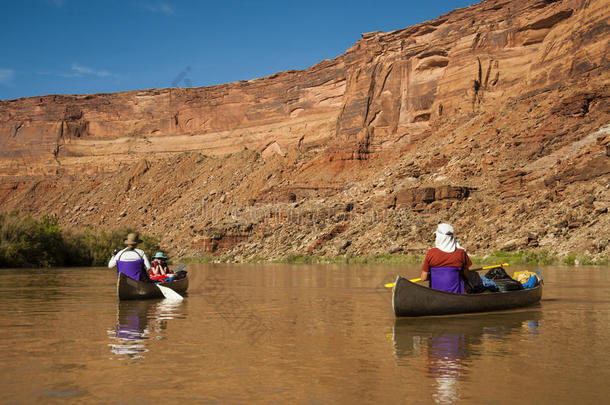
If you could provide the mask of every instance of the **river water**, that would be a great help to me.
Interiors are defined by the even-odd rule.
[[[117,302],[114,271],[103,268],[0,270],[0,383],[2,404],[155,404],[382,404],[487,403],[506,404],[606,403],[610,390],[610,267],[543,267],[545,283],[542,303],[532,308],[488,314],[396,320],[391,307],[391,292],[382,286],[397,276],[418,277],[418,266],[264,265],[187,265],[191,279],[188,297],[180,304],[165,300]]]

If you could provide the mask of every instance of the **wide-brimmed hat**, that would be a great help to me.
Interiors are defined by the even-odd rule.
[[[153,257],[156,258],[167,259],[167,258],[164,254],[163,252],[159,251],[158,253],[157,251]]]
[[[138,233],[130,233],[127,235],[127,239],[123,242],[127,245],[135,245],[139,243],[143,242],[139,237]]]

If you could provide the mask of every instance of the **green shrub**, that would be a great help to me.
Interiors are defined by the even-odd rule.
[[[481,257],[474,257],[473,262],[477,264],[500,263],[508,263],[514,265],[547,265],[556,264],[560,262],[558,257],[545,250],[526,250],[515,252],[510,252],[495,250],[491,254]]]
[[[310,255],[294,254],[290,254],[290,255],[284,259],[280,261],[284,263],[295,264],[311,264],[317,262],[315,257]]]
[[[124,243],[127,233],[136,232],[133,228],[122,228],[107,232],[102,230],[95,232],[89,229],[81,234],[71,237],[78,245],[81,250],[80,255],[86,257],[90,266],[102,266],[107,264],[110,257],[111,252],[115,249],[119,250],[125,247]],[[143,242],[137,246],[141,249],[150,257],[159,249],[159,243],[157,239],[149,235],[140,235]]]
[[[89,229],[81,233],[64,232],[60,229],[57,216],[45,216],[38,220],[31,217],[22,215],[18,211],[10,213],[0,213],[0,267],[41,267],[64,266],[99,266],[106,265],[110,257],[112,250],[124,247],[124,240],[127,234],[135,231],[130,228],[119,229],[108,232],[102,230],[96,231]],[[138,246],[150,255],[159,249],[158,240],[150,235],[141,235],[143,243]]]
[[[604,265],[608,263],[608,256],[594,256],[586,254],[580,254],[570,253],[566,255],[562,255],[554,254],[542,249],[538,250],[527,250],[516,252],[493,251],[490,255],[479,257],[480,256],[471,257],[474,264],[507,263],[514,265],[567,265],[571,266],[576,265]]]
[[[23,217],[17,212],[0,213],[0,267],[45,267],[61,265],[69,258],[69,252],[66,248],[63,236],[56,217],[45,216],[39,222],[29,216]]]
[[[574,254],[567,254],[569,255],[565,256],[563,260],[564,264],[571,265],[571,266],[575,265],[576,261],[576,255]]]

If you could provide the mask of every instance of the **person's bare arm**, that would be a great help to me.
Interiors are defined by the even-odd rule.
[[[469,281],[470,279],[470,271],[469,269],[472,265],[472,263],[470,259],[466,253],[464,263],[462,270],[462,275],[465,280]]]
[[[429,252],[428,252],[425,257],[422,266],[421,280],[424,281],[428,280],[430,270],[429,261]]]

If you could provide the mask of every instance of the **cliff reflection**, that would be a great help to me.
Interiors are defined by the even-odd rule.
[[[491,355],[499,360],[512,354],[504,345],[494,343],[501,343],[515,335],[526,335],[535,339],[541,316],[541,311],[516,312],[432,318],[399,318],[394,321],[393,340],[397,365],[413,367],[420,359],[426,374],[434,383],[433,400],[437,403],[456,403],[460,398],[460,382],[467,379],[472,361],[482,354]]]
[[[152,338],[161,341],[163,332],[167,328],[168,320],[178,318],[184,318],[184,303],[168,300],[136,300],[132,301],[118,301],[117,321],[114,329],[107,331],[109,338],[112,342],[109,346],[115,360],[127,359],[144,359],[145,353],[149,351],[147,341]]]

